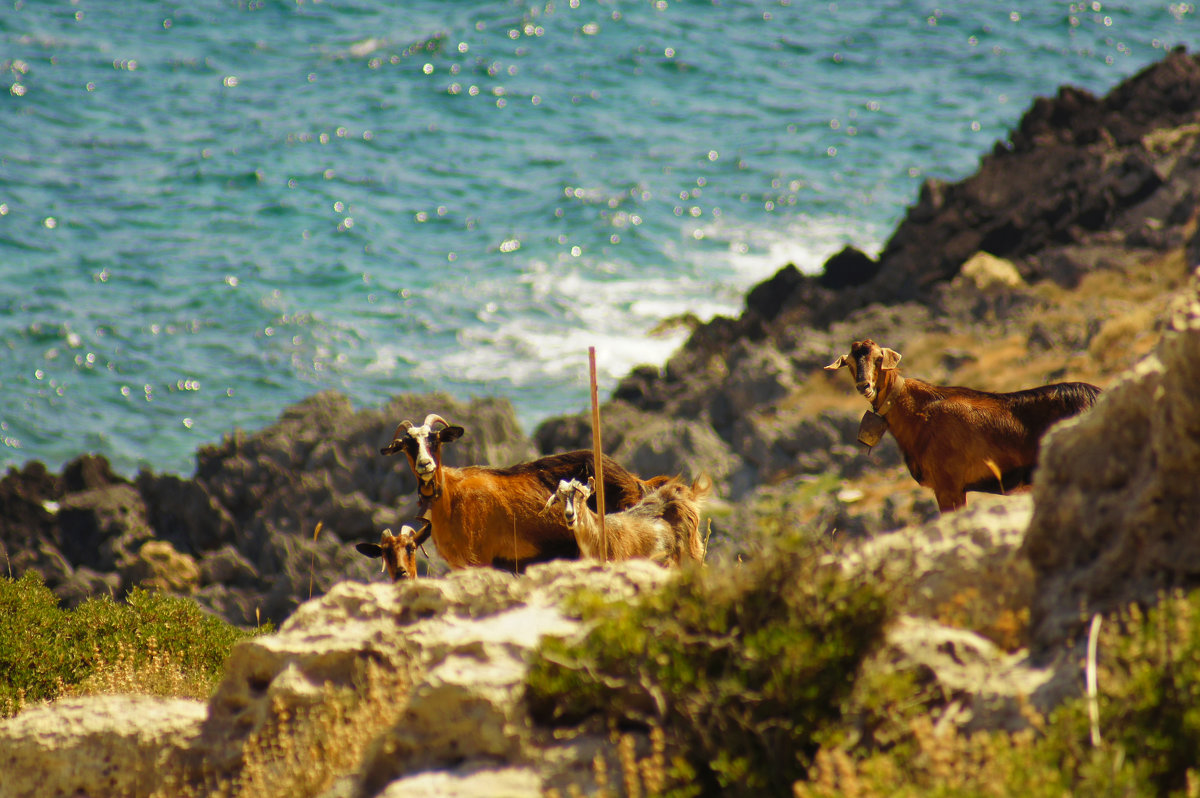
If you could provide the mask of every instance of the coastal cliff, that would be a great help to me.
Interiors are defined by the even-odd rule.
[[[1023,729],[1082,689],[1081,650],[1089,618],[1200,583],[1195,547],[1200,407],[1193,390],[1200,367],[1200,58],[1178,51],[1099,98],[1071,88],[1035,103],[1009,138],[983,157],[978,173],[954,185],[930,180],[878,258],[843,250],[815,277],[788,266],[749,293],[743,314],[702,324],[666,365],[637,368],[603,407],[605,449],[634,472],[710,474],[720,496],[710,509],[709,572],[735,572],[783,538],[798,538],[848,578],[889,586],[889,622],[863,672],[905,671],[939,698],[928,705],[946,727],[974,731]],[[322,784],[323,795],[537,795],[582,784],[595,795],[609,730],[589,727],[569,739],[525,703],[529,667],[542,635],[575,639],[588,624],[567,598],[582,589],[626,600],[657,594],[673,577],[644,564],[551,563],[518,577],[482,570],[392,587],[351,546],[415,513],[415,483],[405,464],[377,454],[399,420],[436,412],[468,429],[447,462],[503,464],[591,444],[586,414],[550,419],[526,437],[505,401],[405,395],[378,409],[356,409],[342,396],[326,392],[290,409],[266,431],[235,434],[198,452],[195,476],[116,476],[103,459],[84,455],[55,475],[35,462],[0,479],[1,541],[11,575],[35,570],[66,603],[142,585],[185,595],[235,624],[251,626],[259,615],[283,624],[279,632],[239,644],[208,705],[82,700],[80,706],[38,706],[0,724],[0,757],[7,773],[43,772],[74,750],[76,770],[60,789],[103,793],[113,767],[95,741],[145,716],[145,732],[121,735],[132,768],[121,789],[141,794],[203,784],[246,769],[248,745],[287,720],[357,694],[378,716],[348,764]],[[1032,491],[1006,498],[969,495],[967,510],[939,518],[929,493],[912,483],[890,438],[870,453],[854,442],[863,400],[823,366],[863,336],[905,353],[905,367],[928,379],[1005,391],[1057,379],[1086,379],[1106,389],[1094,411],[1051,432]],[[883,723],[865,711],[852,720],[857,733],[883,747]],[[638,726],[629,743],[641,758],[655,752],[654,731]],[[43,783],[13,778],[0,795],[32,795]]]

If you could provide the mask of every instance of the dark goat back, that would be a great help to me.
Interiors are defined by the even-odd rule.
[[[1008,399],[1011,413],[1037,437],[1041,437],[1050,426],[1058,421],[1078,414],[1092,407],[1101,391],[1097,386],[1081,382],[1067,382],[1046,385],[1005,394]]]
[[[534,473],[550,495],[556,491],[560,480],[575,479],[585,483],[588,477],[595,476],[593,451],[589,450],[576,450],[550,456],[495,471],[507,475]],[[623,510],[636,504],[643,498],[644,492],[643,482],[607,455],[601,455],[604,471],[605,513]],[[593,495],[588,501],[589,508],[596,512],[596,500]]]

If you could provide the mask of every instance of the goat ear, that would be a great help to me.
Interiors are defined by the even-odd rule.
[[[825,370],[837,370],[848,365],[849,361],[847,355],[842,355],[832,363],[824,367]]]
[[[882,369],[895,369],[898,365],[902,357],[900,353],[888,348],[882,350],[883,356]]]
[[[392,455],[404,451],[404,444],[401,438],[397,437],[379,450],[382,455]]]
[[[371,558],[377,558],[381,557],[383,553],[381,548],[378,544],[362,542],[356,545],[356,550],[360,553]]]
[[[445,443],[454,441],[462,437],[465,431],[463,427],[459,426],[448,426],[438,432],[440,442]]]
[[[588,476],[587,487],[590,493],[594,493],[596,486],[595,476]]]

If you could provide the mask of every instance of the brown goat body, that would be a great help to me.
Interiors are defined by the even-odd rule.
[[[887,427],[899,445],[910,473],[918,483],[933,490],[940,510],[945,512],[965,506],[967,490],[1002,493],[1030,483],[1042,437],[1053,424],[1092,407],[1101,389],[1082,382],[1057,383],[1009,393],[996,393],[955,386],[940,386],[900,375],[897,366],[901,354],[867,339],[853,343],[850,352],[825,368],[831,370],[848,367],[855,378],[857,390],[872,404],[872,409],[886,420]]]
[[[560,558],[579,558],[579,549],[573,534],[560,518],[552,518],[540,512],[562,479],[581,478],[594,474],[592,451],[584,450],[566,452],[507,467],[470,466],[458,468],[442,465],[441,446],[462,436],[464,428],[450,425],[432,413],[421,428],[403,421],[382,454],[405,453],[418,480],[421,503],[430,522],[435,547],[451,568],[490,566],[518,572],[531,563]],[[666,480],[665,476],[643,481],[605,455],[603,461],[606,512],[615,512],[638,503],[649,492]]]

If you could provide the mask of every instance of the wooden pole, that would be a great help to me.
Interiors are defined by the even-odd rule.
[[[589,347],[590,390],[591,394],[594,470],[596,485],[597,512],[602,546],[602,561],[607,562],[607,541],[605,531],[605,504],[599,405],[598,398],[596,359],[595,347]]]

